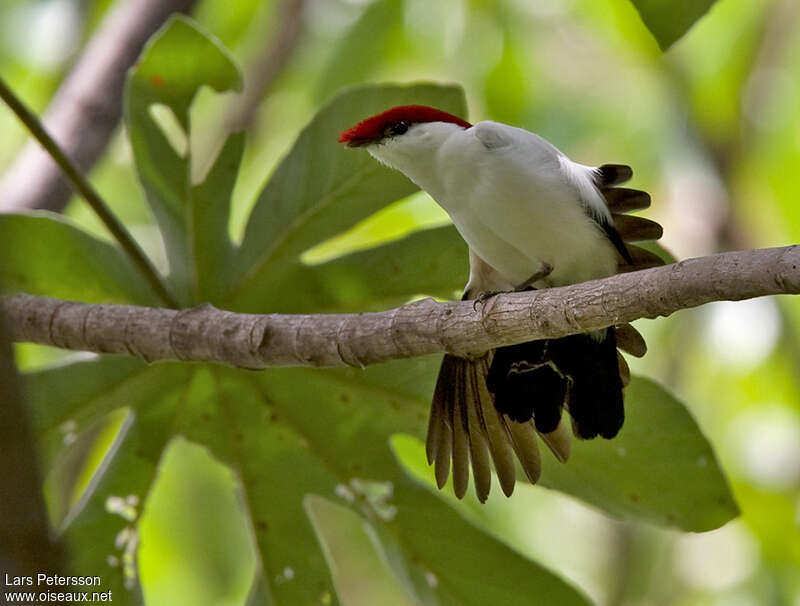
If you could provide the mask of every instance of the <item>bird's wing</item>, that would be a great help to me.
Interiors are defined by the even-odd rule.
[[[651,203],[650,195],[644,191],[617,186],[627,181],[632,177],[632,169],[627,165],[605,164],[596,168],[594,174],[595,184],[600,191],[610,212],[615,232],[624,243],[629,256],[622,255],[624,262],[619,264],[618,272],[621,273],[663,265],[664,261],[657,255],[644,248],[631,244],[632,242],[653,241],[660,239],[663,234],[663,228],[657,222],[641,217],[628,215],[627,213],[648,208]]]

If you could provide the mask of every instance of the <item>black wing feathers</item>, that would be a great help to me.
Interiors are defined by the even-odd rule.
[[[596,180],[597,184],[601,189],[615,186],[625,182],[632,178],[633,172],[630,166],[617,164],[604,164],[597,168],[597,176]]]
[[[597,222],[602,228],[609,239],[623,258],[630,266],[635,264],[627,247],[613,223],[603,222]]]

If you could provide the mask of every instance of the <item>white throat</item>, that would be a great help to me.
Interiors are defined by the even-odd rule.
[[[455,124],[442,122],[413,124],[403,135],[387,139],[377,144],[366,146],[367,151],[379,162],[403,173],[418,186],[436,198],[441,189],[441,171],[438,165],[438,156],[448,140],[454,136],[463,133],[465,129]]]

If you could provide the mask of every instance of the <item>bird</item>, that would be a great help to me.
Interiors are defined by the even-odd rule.
[[[622,214],[650,206],[650,196],[643,191],[617,187],[632,177],[632,168],[622,164],[583,165],[573,161],[544,138],[524,129],[488,120],[473,124],[453,114],[425,105],[402,105],[371,116],[341,132],[338,141],[350,147],[365,149],[375,160],[404,174],[444,209],[469,249],[469,276],[462,299],[481,304],[497,293],[563,286],[612,275],[618,272],[664,264],[657,255],[628,242],[660,238],[661,226],[647,219]],[[492,462],[504,495],[512,496],[516,480],[515,454],[530,483],[536,484],[542,471],[537,434],[562,463],[569,458],[571,439],[564,409],[570,414],[572,433],[580,439],[615,438],[624,423],[623,387],[630,379],[629,370],[617,347],[639,356],[647,350],[641,335],[629,324],[555,339],[537,340],[460,357],[444,354],[433,395],[425,450],[440,489],[446,484],[452,464],[453,490],[459,499],[467,493],[471,466],[477,499],[485,503],[490,491]]]

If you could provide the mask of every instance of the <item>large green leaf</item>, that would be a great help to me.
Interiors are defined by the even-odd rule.
[[[88,302],[157,304],[159,300],[141,274],[119,249],[84,232],[57,215],[41,212],[36,214],[22,215],[0,214],[0,254],[4,261],[0,266],[0,279],[7,290]]]
[[[662,50],[666,50],[689,30],[695,22],[703,16],[712,6],[716,0],[631,0],[639,13],[644,23],[655,38]]]
[[[400,361],[365,370],[331,370],[289,369],[256,375],[263,397],[270,403],[277,418],[301,436],[306,446],[301,450],[315,456],[310,462],[316,467],[303,472],[294,464],[294,473],[279,485],[272,484],[276,493],[284,493],[294,484],[305,484],[312,473],[328,480],[314,488],[294,489],[295,499],[304,491],[331,497],[338,495],[352,501],[391,539],[409,575],[421,579],[431,575],[437,580],[435,594],[446,603],[465,604],[484,604],[488,603],[527,604],[533,593],[554,598],[552,603],[581,604],[585,600],[556,577],[483,534],[456,515],[429,491],[411,481],[397,465],[388,446],[389,437],[401,427],[422,436],[427,418],[428,401],[385,386],[385,377],[394,376],[413,383],[431,385],[436,367],[428,362]],[[280,541],[265,552],[285,552],[278,561],[296,557],[289,546]],[[274,519],[284,508],[265,499],[250,506],[275,509],[265,519]],[[293,522],[296,542],[299,528],[307,528],[307,523]],[[267,533],[259,541],[276,540]]]
[[[393,242],[347,255],[316,265],[295,264],[287,265],[284,273],[273,276],[268,289],[263,290],[261,304],[273,311],[286,313],[364,311],[390,308],[402,304],[415,295],[424,294],[449,298],[456,291],[462,289],[468,278],[468,253],[467,246],[452,226],[419,231]]]
[[[239,134],[227,142],[201,187],[193,186],[189,108],[200,86],[211,86],[215,91],[239,90],[242,85],[241,74],[225,49],[186,18],[174,15],[146,46],[139,60],[129,73],[125,90],[125,118],[140,180],[164,238],[172,278],[183,304],[209,299],[222,282],[222,268],[227,266],[231,247],[226,230],[230,196],[243,149],[243,139]]]
[[[684,405],[655,382],[636,376],[625,390],[626,420],[620,434],[613,440],[576,441],[568,465],[562,465],[549,458],[544,466],[542,484],[574,495],[598,506],[616,516],[646,520],[695,532],[707,531],[723,525],[739,513],[728,484],[709,443]]]
[[[299,262],[298,257],[302,252],[339,233],[388,204],[404,197],[418,189],[402,175],[378,164],[362,150],[345,149],[337,141],[340,132],[364,118],[393,106],[412,103],[431,105],[459,115],[466,114],[463,92],[458,87],[421,84],[408,86],[367,86],[347,91],[328,103],[302,132],[289,154],[281,163],[260,195],[249,219],[236,265],[238,271],[231,291],[225,301],[225,307],[254,312],[272,311],[268,285]]]
[[[241,480],[263,570],[262,580],[275,604],[315,603],[334,592],[329,572],[301,503],[306,494],[317,493],[353,507],[377,526],[387,548],[395,551],[402,567],[413,580],[418,596],[433,578],[436,586],[424,590],[446,604],[526,603],[531,592],[553,596],[562,604],[585,604],[584,600],[561,580],[473,527],[427,490],[408,478],[395,461],[386,443],[397,429],[421,435],[426,422],[427,401],[394,388],[406,383],[412,392],[432,383],[435,366],[432,359],[401,361],[367,370],[276,369],[258,374],[230,369],[173,364],[149,366],[126,358],[111,357],[37,373],[29,377],[37,428],[54,459],[66,422],[76,431],[124,403],[131,417],[106,471],[97,478],[68,529],[75,571],[99,570],[108,556],[124,559],[115,542],[121,532],[134,532],[137,506],[120,512],[109,505],[133,496],[140,504],[154,482],[157,464],[172,435],[179,434],[204,445],[236,471]],[[137,603],[137,590],[125,589],[124,566],[102,577],[123,603]],[[372,481],[393,489],[383,502],[364,500]]]
[[[177,364],[148,367],[138,360],[119,357],[109,357],[99,360],[74,364],[27,375],[26,387],[30,405],[34,415],[34,423],[49,459],[57,459],[68,433],[81,431],[103,416],[121,407],[128,407],[129,415],[117,445],[84,496],[82,509],[75,511],[66,532],[71,570],[82,575],[100,575],[104,590],[112,590],[114,603],[139,604],[141,600],[135,576],[136,516],[140,508],[132,505],[131,496],[141,506],[153,481],[157,462],[172,433],[171,421],[180,404],[185,402],[184,394],[191,369]],[[114,558],[118,565],[109,568],[110,558]]]

